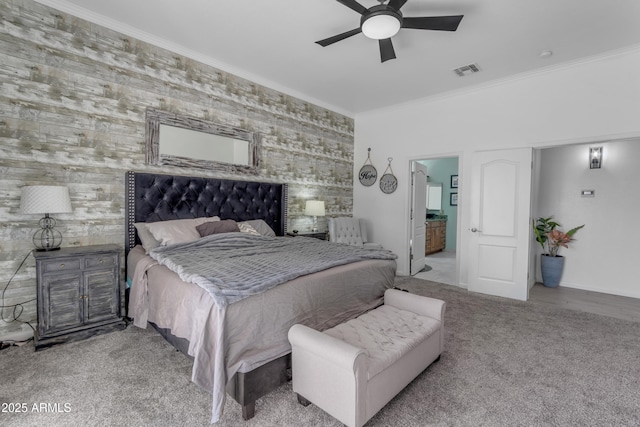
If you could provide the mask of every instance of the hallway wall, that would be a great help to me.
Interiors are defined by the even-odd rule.
[[[534,218],[551,216],[562,225],[561,230],[565,231],[582,224],[586,226],[575,234],[575,240],[569,243],[569,248],[560,248],[560,254],[566,257],[565,268],[560,286],[640,298],[640,290],[637,285],[637,274],[632,266],[640,259],[640,229],[635,226],[640,208],[640,188],[637,184],[637,162],[640,158],[640,139],[575,145],[542,149],[539,154],[538,201],[533,213]],[[602,169],[588,169],[588,150],[594,146],[602,146],[604,150]],[[595,197],[580,197],[581,190],[595,190]],[[541,281],[538,264],[536,270],[536,280]],[[538,254],[542,249],[536,243]]]

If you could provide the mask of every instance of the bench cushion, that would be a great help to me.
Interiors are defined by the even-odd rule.
[[[346,342],[365,351],[369,359],[368,379],[372,378],[394,363],[439,329],[441,322],[432,318],[423,316],[388,305],[383,305],[345,323],[339,325],[323,332],[326,334]]]

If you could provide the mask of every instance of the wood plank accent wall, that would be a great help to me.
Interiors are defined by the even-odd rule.
[[[289,228],[310,229],[309,219],[303,216],[304,200],[316,198],[326,201],[328,216],[350,215],[352,211],[353,171],[353,119],[259,85],[201,63],[28,0],[3,0],[0,5],[0,285],[4,287],[25,256],[33,247],[31,238],[38,225],[39,217],[20,214],[20,188],[25,185],[65,184],[70,190],[73,213],[54,216],[63,235],[63,246],[115,243],[124,246],[124,173],[129,170],[222,177],[229,176],[173,167],[153,167],[145,164],[145,109],[149,107],[239,127],[262,134],[262,162],[257,179],[289,183]],[[35,299],[35,263],[30,256],[5,293],[5,305]],[[36,321],[35,301],[23,305],[21,320]],[[19,324],[0,321],[0,340],[5,332],[15,331]],[[4,309],[4,320],[12,318],[12,310]]]

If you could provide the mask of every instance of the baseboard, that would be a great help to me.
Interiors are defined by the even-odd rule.
[[[559,285],[561,287],[570,288],[610,295],[625,297],[635,298],[640,299],[640,292],[631,292],[623,291],[608,289],[598,288],[587,286],[582,285],[574,283],[561,281]]]

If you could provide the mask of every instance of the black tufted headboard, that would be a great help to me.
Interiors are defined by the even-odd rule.
[[[143,173],[128,171],[125,178],[126,225],[125,256],[139,241],[134,224],[138,222],[150,222],[202,217],[218,216],[222,219],[232,219],[238,221],[262,219],[280,236],[286,233],[287,184],[236,180]]]

